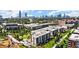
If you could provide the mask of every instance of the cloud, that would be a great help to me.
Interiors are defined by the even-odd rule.
[[[0,15],[2,15],[4,19],[5,18],[10,18],[11,16],[16,17],[17,17],[18,13],[18,10],[13,10],[15,11],[9,10],[0,10]]]
[[[75,17],[79,16],[79,11],[75,11],[73,12],[72,12],[66,15],[68,15],[73,17],[77,16]]]
[[[34,15],[27,15],[29,17]]]
[[[60,11],[54,10],[56,11],[52,11],[48,13],[49,16],[53,15],[59,12]]]
[[[42,13],[42,11],[38,11],[37,13]]]

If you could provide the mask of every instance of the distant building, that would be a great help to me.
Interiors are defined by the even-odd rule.
[[[22,25],[21,25],[17,23],[3,23],[2,26],[6,29],[17,29],[22,28]]]
[[[66,24],[79,24],[79,20],[77,19],[67,19]]]
[[[57,15],[58,18],[61,18],[62,16],[61,12],[60,14]]]
[[[0,16],[0,20],[3,19],[1,14]]]
[[[2,15],[0,15],[0,23],[3,23],[4,21]]]
[[[21,18],[21,11],[19,11],[19,18]]]
[[[46,24],[38,24],[32,23],[34,24],[24,24],[25,27],[31,29],[31,30],[35,30],[43,28],[50,26],[49,25],[45,23]]]
[[[66,21],[64,20],[58,20],[58,25],[61,26],[65,25]]]
[[[25,13],[25,17],[27,17],[27,13]]]

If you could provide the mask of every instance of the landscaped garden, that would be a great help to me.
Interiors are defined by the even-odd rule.
[[[24,28],[24,29],[12,30],[7,30],[7,34],[10,34],[15,38],[20,41],[25,40],[27,40],[31,38],[31,34],[30,30]]]
[[[30,30],[25,28],[21,29],[15,29],[11,30],[13,29],[8,30],[1,28],[0,29],[0,40],[5,40],[3,39],[7,36],[6,35],[10,34],[11,35],[15,38],[20,41],[25,40],[27,40],[31,38],[31,31]]]
[[[5,36],[6,38],[6,33],[1,27],[0,30],[0,40],[4,40]]]

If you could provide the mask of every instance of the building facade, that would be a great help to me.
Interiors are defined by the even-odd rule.
[[[9,29],[18,29],[22,27],[23,26],[16,23],[3,23],[2,25],[4,28],[8,30]]]
[[[79,34],[72,34],[69,39],[68,43],[68,47],[71,48],[79,48]]]

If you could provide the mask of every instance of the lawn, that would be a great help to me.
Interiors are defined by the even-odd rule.
[[[25,28],[21,29],[17,29],[11,30],[12,29],[6,30],[6,32],[0,34],[0,38],[2,38],[7,35],[9,34],[13,36],[15,38],[20,41],[30,39],[31,37],[31,36],[30,32],[31,34],[30,30],[29,30]]]

